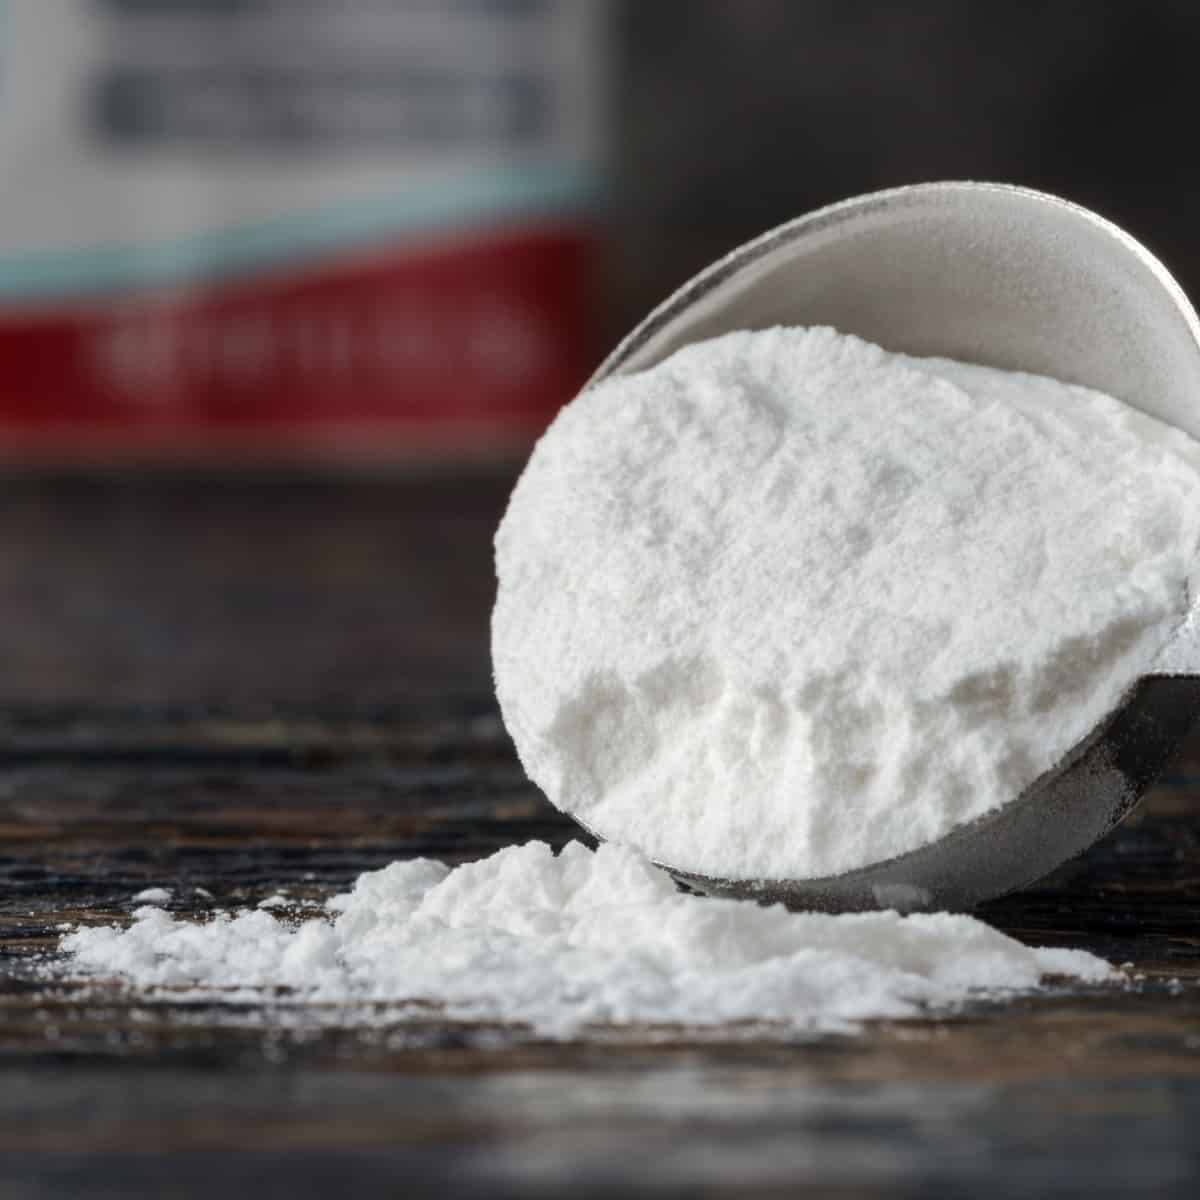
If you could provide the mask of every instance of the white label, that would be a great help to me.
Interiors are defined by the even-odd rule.
[[[603,4],[593,0],[26,0],[9,0],[4,37],[2,126],[0,136],[0,289],[9,303],[25,277],[36,290],[34,254],[155,244],[248,226],[254,236],[321,240],[303,221],[292,231],[279,218],[311,218],[370,237],[372,228],[461,228],[489,213],[545,209],[579,196],[588,184],[599,152]],[[52,261],[43,281],[54,289]]]

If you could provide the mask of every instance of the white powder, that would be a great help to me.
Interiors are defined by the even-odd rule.
[[[535,449],[496,537],[499,593],[493,618],[494,673],[504,717],[527,772],[552,800],[601,834],[682,869],[731,878],[809,878],[839,873],[915,849],[1013,798],[1056,762],[1109,712],[1185,614],[1200,528],[1200,445],[1109,397],[1039,377],[895,355],[827,328],[733,334],[683,349],[653,369],[591,388],[565,409]]]
[[[667,876],[627,849],[604,845],[595,853],[574,842],[556,857],[544,843],[530,843],[453,870],[429,860],[406,861],[359,877],[352,891],[328,902],[329,916],[294,923],[257,908],[195,924],[151,906],[137,910],[133,926],[81,929],[63,939],[70,973],[119,978],[140,989],[184,989],[189,997],[270,999],[277,988],[296,989],[301,999],[336,1004],[424,1002],[441,1006],[449,1017],[524,1023],[545,1036],[571,1036],[591,1026],[637,1023],[701,1026],[768,1022],[780,1032],[841,1029],[871,1018],[907,1018],[960,1004],[971,995],[1033,989],[1047,973],[1100,982],[1115,974],[1103,961],[1077,950],[1032,950],[967,916],[878,913],[836,917],[681,894]]]

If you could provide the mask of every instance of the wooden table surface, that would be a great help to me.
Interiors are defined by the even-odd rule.
[[[769,1044],[668,1029],[605,1034],[586,1044],[546,1044],[525,1032],[424,1019],[377,1029],[321,1012],[268,1016],[253,1006],[146,1003],[114,989],[47,988],[37,970],[62,921],[123,919],[133,893],[152,884],[181,889],[178,907],[247,902],[286,886],[296,896],[326,897],[363,870],[418,853],[459,861],[532,836],[562,843],[574,832],[524,780],[496,717],[488,686],[489,539],[508,484],[192,480],[10,482],[0,491],[0,1197],[330,1196],[367,1188],[394,1195],[583,1196],[1197,1196],[1200,1183],[1200,746],[1193,746],[1133,821],[1043,885],[986,907],[986,918],[1033,944],[1080,946],[1133,966],[1130,984],[979,1006],[950,1019],[873,1026],[862,1034]]]

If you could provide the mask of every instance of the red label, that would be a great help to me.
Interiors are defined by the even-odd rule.
[[[574,227],[540,232],[493,235],[422,253],[397,248],[242,281],[138,293],[43,314],[0,312],[0,450],[56,457],[143,455],[346,453],[395,458],[496,452],[529,441],[583,382],[591,360],[586,334],[589,239]]]

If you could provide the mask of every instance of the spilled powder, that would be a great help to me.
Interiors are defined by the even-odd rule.
[[[450,1018],[521,1023],[547,1037],[571,1037],[591,1027],[631,1024],[705,1026],[745,1023],[781,1032],[844,1030],[863,1020],[908,1018],[961,1005],[969,997],[1032,990],[1049,974],[1097,983],[1116,974],[1104,961],[1082,951],[1030,949],[970,917],[941,914],[903,917],[893,912],[832,916],[682,894],[665,874],[628,849],[607,845],[594,852],[575,842],[557,854],[535,841],[454,869],[426,859],[400,863],[361,876],[349,893],[330,899],[322,916],[295,922],[260,908],[216,915],[202,924],[178,918],[155,906],[139,908],[130,927],[82,928],[63,938],[67,975],[118,980],[149,993],[167,989],[186,998],[280,1000],[278,989],[293,989],[293,998],[324,1004],[434,1005]]]
[[[593,386],[565,408],[534,451],[495,539],[499,592],[492,623],[494,672],[504,718],[527,772],[551,800],[602,835],[688,872],[738,878],[813,878],[843,872],[913,850],[1017,797],[1107,715],[1184,618],[1200,533],[1200,444],[1110,397],[1043,378],[940,360],[906,358],[824,327],[730,334],[685,348],[650,370]]]

